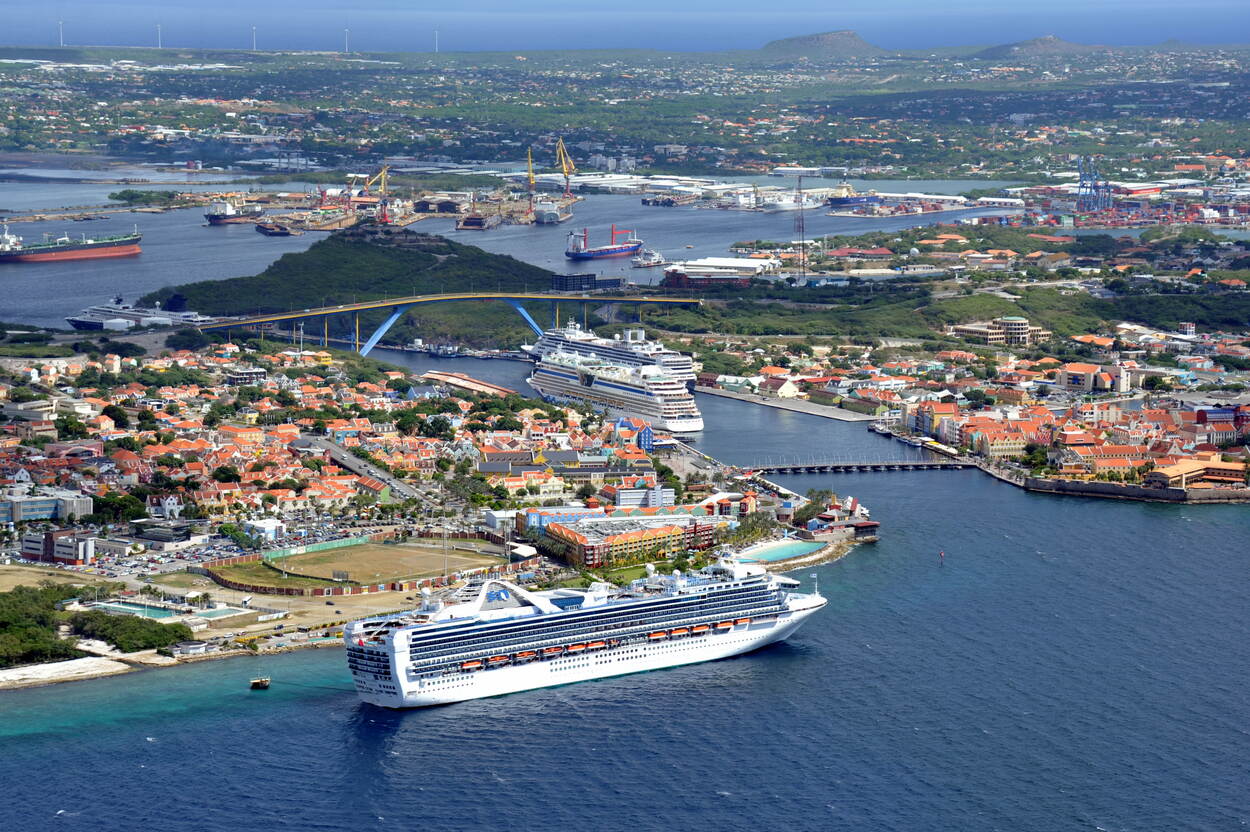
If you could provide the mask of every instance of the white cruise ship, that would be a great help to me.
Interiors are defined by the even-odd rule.
[[[631,367],[656,366],[663,368],[669,375],[693,388],[696,377],[691,357],[666,347],[660,342],[647,339],[643,329],[629,329],[614,338],[603,338],[571,321],[564,326],[545,331],[535,345],[522,347],[537,360],[551,353],[563,352],[603,359],[612,363]]]
[[[197,325],[212,322],[217,319],[191,311],[172,311],[154,307],[138,307],[124,302],[122,296],[116,296],[111,303],[88,307],[80,312],[65,319],[75,330],[101,330],[105,329],[122,330],[135,326]]]
[[[703,419],[692,394],[685,383],[658,366],[626,367],[597,358],[563,352],[552,352],[537,363],[528,383],[545,399],[556,402],[587,405],[596,410],[610,414],[641,418],[656,428],[676,434],[688,434],[703,431]]]
[[[372,704],[395,708],[429,706],[723,658],[751,651],[788,637],[812,614],[828,603],[819,593],[793,593],[797,580],[768,574],[763,567],[725,559],[689,575],[657,576],[649,566],[649,575],[622,588],[599,582],[584,591],[566,589],[530,592],[502,580],[490,580],[467,602],[447,604],[427,598],[421,608],[407,613],[351,622],[343,632],[348,662],[360,698]]]

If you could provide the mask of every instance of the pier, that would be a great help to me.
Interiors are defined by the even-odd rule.
[[[853,461],[815,461],[767,462],[752,466],[744,466],[757,473],[789,474],[806,473],[841,473],[879,471],[922,470],[950,470],[978,467],[975,462],[961,459],[929,460]]]

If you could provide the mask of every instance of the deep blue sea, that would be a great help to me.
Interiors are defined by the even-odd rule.
[[[0,829],[236,832],[241,829],[650,830],[1091,830],[1228,830],[1248,824],[1250,645],[1246,622],[1250,508],[1178,507],[1029,495],[972,471],[882,473],[785,478],[797,491],[821,485],[860,497],[883,524],[883,539],[831,564],[795,574],[810,586],[814,573],[831,603],[788,642],[736,659],[417,711],[390,712],[358,703],[337,649],[208,663],[117,678],[0,694]],[[710,427],[698,444],[715,455],[744,463],[786,453],[897,457],[916,452],[852,425],[704,396],[700,402]],[[519,385],[524,366],[459,358],[439,366]],[[249,692],[246,680],[261,670],[275,680],[266,694]]]

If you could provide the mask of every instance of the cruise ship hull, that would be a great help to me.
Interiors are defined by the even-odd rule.
[[[450,674],[436,678],[408,681],[403,673],[395,673],[387,683],[388,690],[363,674],[355,676],[357,692],[366,703],[389,708],[413,708],[447,704],[481,698],[726,658],[753,651],[787,638],[810,616],[828,603],[822,597],[810,597],[774,619],[741,624],[722,632],[712,630],[705,635],[677,637],[646,643],[634,642],[576,655],[563,654],[556,658],[475,671]],[[398,654],[395,661],[405,664],[404,654]]]

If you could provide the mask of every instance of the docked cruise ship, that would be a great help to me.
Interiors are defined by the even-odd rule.
[[[545,399],[556,402],[587,405],[597,411],[644,419],[655,428],[677,434],[695,433],[703,430],[703,419],[693,396],[684,382],[656,366],[627,367],[601,359],[564,352],[554,352],[542,357],[527,382]]]
[[[572,353],[630,367],[657,366],[689,387],[693,387],[696,377],[691,357],[665,347],[661,342],[648,340],[644,329],[629,329],[613,338],[598,337],[593,331],[581,327],[575,322],[570,321],[565,326],[546,330],[534,345],[522,348],[538,360],[554,352]]]
[[[123,330],[137,326],[199,325],[212,322],[217,319],[191,311],[175,311],[152,307],[141,307],[127,304],[119,294],[111,303],[91,306],[74,315],[67,317],[66,321],[76,330]]]
[[[501,580],[487,580],[470,601],[448,604],[427,597],[421,608],[406,613],[351,622],[343,631],[348,662],[359,696],[368,703],[393,708],[429,706],[723,658],[745,653],[789,637],[808,617],[828,603],[818,592],[797,593],[795,579],[768,574],[762,566],[724,559],[689,575],[658,575],[648,566],[648,575],[622,588],[598,582],[585,591],[566,589],[532,592]]]

